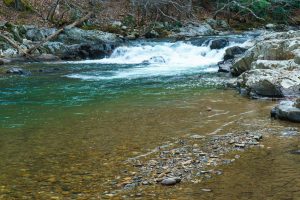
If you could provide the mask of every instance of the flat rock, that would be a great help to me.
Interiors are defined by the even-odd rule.
[[[296,102],[287,100],[288,101],[281,101],[272,111],[272,115],[273,117],[278,119],[291,121],[294,122],[300,122],[300,109],[296,107],[295,108],[295,103]]]

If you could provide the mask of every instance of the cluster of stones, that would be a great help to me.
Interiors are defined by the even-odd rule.
[[[223,171],[218,169],[218,166],[229,164],[239,158],[238,152],[253,147],[264,147],[259,143],[263,136],[259,133],[255,133],[244,132],[235,134],[231,133],[224,135],[213,135],[209,136],[193,135],[178,140],[168,145],[163,148],[159,148],[151,154],[148,154],[144,157],[133,158],[128,161],[136,170],[131,177],[127,172],[123,174],[125,178],[121,178],[117,185],[120,188],[127,190],[136,188],[138,186],[158,184],[165,186],[172,186],[184,182],[198,183],[210,178],[215,175],[221,175]],[[237,152],[233,155],[228,155],[233,152]]]

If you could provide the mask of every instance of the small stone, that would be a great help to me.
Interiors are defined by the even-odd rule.
[[[206,111],[210,112],[211,110],[212,112],[212,108],[210,107],[206,107]]]
[[[208,171],[200,171],[200,174],[207,174],[211,172]]]
[[[181,181],[180,177],[179,179],[175,178],[167,178],[165,179],[161,182],[162,185],[169,186],[175,185]]]
[[[253,138],[258,141],[259,141],[263,138],[262,135],[255,135]]]
[[[236,142],[234,140],[230,140],[229,143],[230,144],[234,144]]]
[[[144,181],[143,180],[142,185],[149,185],[149,182],[148,181]]]
[[[205,136],[199,135],[195,134],[197,135],[194,135],[190,136],[190,138],[195,139],[201,139],[205,138]]]
[[[245,148],[245,144],[241,143],[239,144],[235,144],[235,147],[240,148]]]
[[[211,192],[213,190],[209,189],[200,189],[204,192]]]
[[[134,189],[137,185],[135,183],[132,183],[128,184],[124,186],[124,190],[129,190]]]

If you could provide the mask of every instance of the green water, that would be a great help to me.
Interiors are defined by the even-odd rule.
[[[191,72],[167,76],[151,76],[128,79],[94,79],[85,80],[67,77],[71,74],[96,75],[109,77],[112,71],[128,69],[137,66],[129,65],[71,64],[30,64],[23,66],[31,72],[31,76],[10,76],[4,75],[0,77],[0,199],[101,199],[105,197],[104,192],[116,189],[112,183],[125,167],[124,163],[128,158],[142,154],[174,138],[189,134],[221,134],[236,130],[253,130],[271,128],[278,133],[288,126],[297,127],[297,125],[284,122],[270,121],[269,110],[277,102],[265,101],[252,101],[240,96],[235,91],[223,89],[222,84],[226,76],[215,73],[204,73],[197,69]],[[256,182],[260,184],[260,177],[265,177],[264,171],[255,168],[267,168],[270,162],[262,152],[253,152],[244,156],[221,177],[214,179],[206,185],[184,183],[174,188],[163,189],[159,185],[127,192],[128,197],[137,192],[142,193],[142,199],[259,199],[270,195],[275,190],[264,190],[265,194],[248,196],[247,189],[254,193]],[[289,166],[288,171],[274,170],[276,174],[283,174],[278,181],[286,182],[293,177],[300,177],[298,172],[299,158],[295,154],[287,161],[281,148],[297,147],[298,139],[280,140],[271,139],[270,144],[275,150],[272,159],[277,159],[276,165]],[[243,169],[250,170],[239,162],[251,162],[252,157],[257,159],[258,165],[252,165],[250,177],[244,178]],[[286,194],[287,199],[299,199],[298,193],[290,194],[290,190],[286,189],[282,192],[280,198]],[[203,194],[198,190],[202,187],[214,188],[213,193]],[[245,181],[246,187],[235,190],[236,180],[241,184]],[[265,179],[265,185],[277,184],[276,179]],[[206,107],[212,107],[212,111],[208,112]],[[293,179],[296,185],[300,183]],[[115,199],[123,198],[117,195]],[[233,171],[240,172],[233,175]],[[221,189],[218,184],[224,185]]]

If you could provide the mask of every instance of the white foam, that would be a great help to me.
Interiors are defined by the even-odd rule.
[[[111,71],[111,76],[102,76],[98,74],[71,74],[66,77],[77,78],[85,80],[99,80],[104,79],[129,78],[127,79],[155,76],[167,76],[200,72],[212,72],[217,71],[216,63],[222,61],[226,48],[218,50],[211,50],[209,46],[195,46],[191,44],[182,42],[171,43],[169,42],[164,42],[162,43],[154,43],[146,45],[133,46],[129,47],[125,46],[117,48],[110,57],[98,60],[87,60],[75,62],[68,62],[74,64],[91,64],[95,63],[102,64],[133,64],[133,67],[123,69],[121,68]]]

